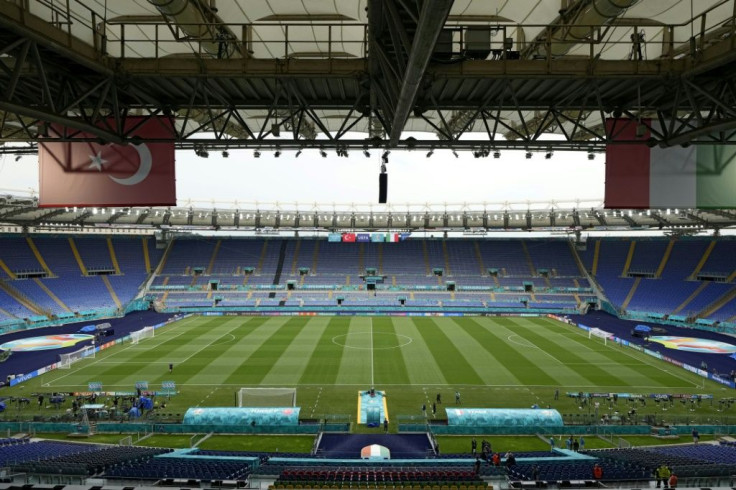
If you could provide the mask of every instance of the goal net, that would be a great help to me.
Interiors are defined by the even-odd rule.
[[[596,328],[591,328],[589,331],[589,339],[594,338],[599,338],[603,339],[604,345],[607,345],[607,340],[613,337],[613,334],[609,332]]]
[[[238,407],[273,407],[296,406],[296,388],[241,388],[237,394],[237,399]]]
[[[154,327],[146,327],[138,331],[134,331],[130,333],[131,341],[132,344],[137,344],[140,340],[148,338],[154,338]]]
[[[60,369],[69,369],[73,363],[85,358],[95,358],[95,346],[87,346],[71,353],[59,354],[60,358],[59,363],[57,367]]]

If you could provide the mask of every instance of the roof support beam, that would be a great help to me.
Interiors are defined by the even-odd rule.
[[[397,144],[405,124],[416,99],[420,85],[428,65],[437,40],[454,0],[436,0],[431,2],[425,2],[422,8],[403,80],[399,93],[398,102],[391,127],[390,142],[392,146]]]

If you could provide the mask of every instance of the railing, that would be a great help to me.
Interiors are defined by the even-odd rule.
[[[154,16],[136,20],[121,18],[111,19],[89,7],[81,0],[37,0],[30,3],[30,12],[66,33],[69,40],[75,37],[86,42],[102,55],[109,55],[121,58],[135,57],[158,58],[178,53],[197,54],[208,57],[229,57],[231,53],[265,59],[323,58],[366,58],[369,51],[367,24],[359,22],[308,23],[297,22],[221,23],[170,24]],[[638,58],[637,47],[653,52],[641,54],[650,59],[676,59],[687,56],[697,59],[710,44],[728,40],[732,49],[736,48],[736,0],[722,0],[705,11],[682,23],[666,24],[643,20],[629,23],[623,18],[608,25],[562,24],[554,25],[480,22],[461,19],[447,23],[438,43],[441,53],[454,59],[471,59],[476,55],[505,62],[513,62],[515,58],[552,60],[557,52],[582,56],[594,63],[612,53],[612,59]],[[488,31],[489,42],[482,41],[481,53],[474,53],[474,38],[480,30]],[[204,46],[218,46],[216,53],[207,53]],[[532,41],[526,41],[527,35],[537,33]],[[29,3],[18,1],[16,5],[27,7]],[[194,37],[184,32],[205,33]]]

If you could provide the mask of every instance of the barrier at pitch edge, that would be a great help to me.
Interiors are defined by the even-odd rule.
[[[664,361],[684,369],[700,376],[716,382],[736,390],[736,382],[728,380],[716,375],[709,373],[705,370],[698,368],[661,354],[655,351],[650,350],[615,336],[611,335],[609,339],[619,344],[646,354],[650,356]],[[591,327],[573,322],[570,319],[549,314],[548,317],[577,327],[585,331],[591,330]]]
[[[22,376],[11,379],[8,386],[12,387],[31,379],[58,368],[58,363],[53,363],[53,364],[45,366],[25,374]],[[130,335],[125,336],[120,338],[100,345],[95,347],[95,353],[106,349],[130,339]],[[164,326],[173,321],[177,321],[192,316],[191,314],[187,314],[172,320],[153,325],[154,330]]]

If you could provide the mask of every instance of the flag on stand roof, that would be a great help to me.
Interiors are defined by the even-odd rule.
[[[736,208],[736,144],[709,144],[705,141],[687,146],[659,147],[649,147],[646,143],[651,135],[649,128],[655,128],[648,119],[641,122],[647,127],[637,135],[638,121],[627,119],[607,119],[605,129],[613,141],[625,141],[629,143],[613,143],[606,146],[605,195],[605,207],[611,209],[686,208]]]
[[[39,207],[81,206],[163,206],[176,205],[174,143],[170,142],[120,145],[99,143],[94,135],[67,129],[58,125],[50,125],[48,137],[43,139],[39,146],[39,162],[40,180]],[[124,130],[128,137],[136,136],[146,139],[171,139],[174,133],[172,119],[164,117],[127,117],[125,121]],[[95,141],[54,141],[66,133],[76,139],[86,139]]]

